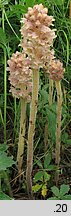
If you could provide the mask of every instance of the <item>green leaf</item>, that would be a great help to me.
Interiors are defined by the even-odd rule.
[[[36,164],[41,168],[43,168],[42,164],[40,160],[36,160]]]
[[[45,7],[45,1],[43,0],[35,0],[35,4],[41,4],[42,3]],[[48,0],[47,3],[48,5]]]
[[[59,198],[55,197],[52,197],[48,198],[48,200],[59,200]]]
[[[1,144],[0,147],[0,154],[1,154],[8,149],[8,145],[5,144]]]
[[[44,198],[47,194],[47,187],[45,183],[42,187],[42,189],[41,193]]]
[[[64,0],[52,0],[52,2],[53,4],[61,6],[64,2]],[[51,2],[51,0],[47,0],[49,1],[50,4]]]
[[[10,2],[6,0],[1,0],[0,3],[0,7],[4,7],[3,6],[8,4]]]
[[[51,161],[51,154],[49,153],[45,156],[44,163],[44,168],[47,169],[48,169],[48,167]]]
[[[67,143],[68,135],[69,134],[65,132],[62,136],[62,141],[63,143]]]
[[[48,105],[46,105],[46,109],[48,120],[48,131],[50,138],[51,136],[52,142],[55,142],[55,138],[56,124],[56,104],[52,104],[51,108],[50,110]]]
[[[44,179],[45,181],[49,181],[51,176],[46,172],[44,172]]]
[[[35,2],[35,0],[30,1],[32,0],[26,0],[26,6],[29,7],[33,7]]]
[[[62,197],[62,200],[71,200],[71,195],[64,195],[66,196]]]
[[[43,104],[46,104],[48,100],[48,95],[47,91],[43,88],[40,93],[41,93],[41,99]]]
[[[42,184],[38,185],[40,184],[35,184],[37,185],[32,186],[32,189],[34,193],[38,192],[42,186]]]
[[[41,181],[43,181],[43,177],[44,173],[43,171],[40,171],[36,173],[34,177],[34,182]]]
[[[69,192],[70,188],[69,185],[62,184],[60,188],[60,196],[62,196]]]
[[[7,168],[12,166],[12,165],[16,163],[14,162],[12,156],[7,156],[7,155],[4,151],[4,153],[0,155],[0,171],[6,170]]]
[[[71,139],[68,139],[66,142],[67,145],[71,145]]]
[[[0,192],[0,200],[11,200],[13,199],[9,197],[9,196],[2,192]]]
[[[12,16],[14,15],[22,14],[26,13],[26,10],[24,5],[11,5],[10,8],[10,13],[8,10],[6,13],[8,18],[14,17]]]
[[[57,166],[56,168],[56,165],[49,165],[48,167],[48,171],[55,170],[56,170]]]
[[[56,186],[52,186],[54,187],[51,187],[51,190],[56,197],[59,197],[59,190]]]

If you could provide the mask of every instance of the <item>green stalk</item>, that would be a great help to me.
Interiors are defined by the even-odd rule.
[[[26,175],[27,187],[27,191],[30,198],[33,199],[32,186],[32,179],[31,174],[32,176],[33,159],[33,141],[35,130],[35,124],[36,120],[37,108],[38,97],[39,85],[39,72],[34,70],[33,73],[33,85],[32,94],[32,98],[30,112],[29,126],[28,135],[28,143],[27,158],[27,166]]]
[[[14,30],[9,21],[6,14],[5,9],[4,11],[5,17],[8,24],[14,34],[19,41],[20,41],[20,39]]]
[[[18,150],[17,155],[18,169],[19,174],[21,174],[22,170],[22,166],[23,160],[24,149],[25,135],[25,130],[26,116],[26,100],[22,98],[20,99],[21,103],[21,110],[20,125],[20,131],[19,135]]]
[[[2,28],[4,32],[4,6],[2,9]]]
[[[14,121],[14,136],[16,131],[16,127],[17,115],[17,109],[16,98],[14,98],[14,114],[15,112]]]
[[[47,119],[44,127],[44,151],[46,154],[46,152],[48,148],[48,122]]]
[[[49,78],[49,106],[53,105],[52,104],[53,91],[53,80]]]
[[[60,159],[60,154],[61,140],[61,122],[62,108],[62,94],[61,85],[60,81],[55,81],[57,93],[57,113],[56,128],[56,143],[55,158],[55,162],[56,164],[58,169],[59,169]],[[57,178],[56,180],[57,182],[59,178],[59,174],[57,174]]]
[[[16,110],[17,112],[16,103],[16,97],[14,100],[14,106],[15,112],[14,125],[14,130],[16,126],[16,121],[17,115]]]
[[[71,20],[71,0],[70,1],[69,12],[69,17]]]
[[[7,79],[6,66],[6,52],[4,48],[4,141],[6,144],[6,116],[7,102]]]
[[[6,115],[7,101],[7,78],[6,65],[6,50],[4,47],[4,141],[6,144]],[[5,31],[4,26],[4,11],[5,11],[3,6],[2,13],[2,27],[3,31]]]
[[[3,125],[4,127],[4,119],[3,118],[1,108],[0,111],[0,118]]]
[[[1,172],[0,174],[0,193],[1,191]]]
[[[3,174],[4,181],[6,185],[8,190],[9,196],[13,197],[13,195],[10,184],[8,175],[7,171],[2,171],[2,176]]]
[[[49,102],[49,110],[51,107],[52,106],[52,102],[53,102],[53,84],[54,84],[54,81],[53,80],[49,78],[49,101],[48,102]],[[48,123],[47,123],[47,127],[46,127],[47,129],[45,130],[46,133],[46,135],[44,133],[45,139],[47,144],[48,144]],[[47,146],[46,146],[46,149],[47,149]],[[46,130],[47,130],[47,131]]]

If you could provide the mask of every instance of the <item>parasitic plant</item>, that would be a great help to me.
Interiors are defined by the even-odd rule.
[[[9,78],[11,86],[10,91],[11,91],[13,96],[17,98],[20,98],[21,104],[21,108],[20,129],[18,147],[17,158],[18,166],[18,170],[19,174],[21,174],[23,159],[24,148],[25,136],[26,111],[26,103],[31,101],[30,108],[29,127],[28,131],[27,160],[27,169],[26,171],[27,189],[29,197],[33,199],[32,186],[32,179],[33,157],[33,145],[34,141],[35,127],[37,111],[38,100],[39,84],[39,72],[40,68],[43,68],[49,75],[49,105],[51,106],[52,102],[53,88],[53,82],[55,81],[56,88],[57,92],[57,111],[56,134],[56,145],[55,158],[57,166],[59,169],[60,159],[60,149],[61,129],[61,125],[62,103],[62,93],[60,80],[63,78],[64,69],[62,63],[58,60],[55,59],[53,47],[53,41],[56,37],[55,33],[56,29],[50,28],[50,26],[53,26],[53,22],[54,20],[53,16],[49,16],[48,13],[48,9],[46,8],[41,4],[37,4],[32,8],[28,7],[28,12],[25,14],[21,20],[22,25],[21,28],[21,34],[22,38],[20,44],[23,50],[22,52],[17,52],[13,54],[10,60],[8,60],[8,66],[9,64],[8,70],[10,71],[10,75]],[[32,96],[31,94],[32,91]]]
[[[48,16],[48,9],[46,8],[41,4],[37,4],[32,8],[28,8],[28,10],[27,14],[25,14],[21,21],[22,25],[21,29],[21,33],[22,37],[21,46],[28,57],[31,58],[31,64],[33,80],[32,95],[31,107],[30,112],[29,126],[28,135],[28,143],[27,162],[27,171],[26,175],[27,183],[27,187],[28,193],[32,199],[32,181],[31,177],[33,162],[33,141],[35,130],[35,125],[37,110],[38,95],[39,85],[39,71],[40,67],[44,67],[46,62],[49,66],[49,63],[50,59],[53,59],[53,55],[54,51],[50,48],[53,46],[53,40],[56,36],[55,34],[55,30],[49,28],[50,25],[54,25],[52,23],[54,20],[52,16]]]
[[[56,128],[56,142],[55,157],[55,162],[59,170],[60,158],[60,154],[61,138],[61,124],[62,108],[62,96],[61,83],[60,81],[63,77],[64,70],[63,65],[60,61],[60,60],[55,59],[51,61],[49,68],[49,75],[50,79],[54,80],[55,82],[57,93],[57,113]],[[59,175],[57,173],[56,177],[57,176],[56,182],[58,182]]]
[[[20,98],[21,105],[21,109],[20,126],[19,138],[18,147],[17,157],[18,167],[18,171],[20,175],[22,167],[23,159],[24,147],[25,135],[25,131],[26,115],[26,103],[31,100],[31,96],[30,95],[32,88],[32,81],[31,83],[32,76],[32,72],[30,68],[30,59],[24,55],[24,54],[17,51],[16,53],[12,54],[12,56],[10,60],[8,60],[9,69],[8,67],[8,69],[10,72],[9,78],[11,86],[10,91],[14,97],[19,98]]]

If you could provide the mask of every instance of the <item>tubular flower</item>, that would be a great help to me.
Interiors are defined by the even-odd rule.
[[[60,62],[60,60],[55,59],[51,61],[49,67],[48,71],[46,72],[49,74],[49,78],[55,80],[53,81],[58,81],[62,79],[63,78],[64,70],[66,69],[63,68],[63,64],[64,63]]]
[[[54,25],[52,23],[54,20],[53,16],[49,16],[47,15],[48,11],[47,7],[46,9],[42,4],[38,4],[40,5],[36,5],[32,8],[28,8],[28,10],[27,14],[25,14],[21,21],[22,23],[21,32],[22,38],[21,45],[24,50],[28,56],[30,56],[32,60],[32,67],[35,68],[35,67],[37,68],[41,66],[43,67],[49,56],[50,56],[51,59],[51,52],[50,47],[54,46],[53,45],[53,40],[56,36],[55,33],[55,28],[54,30],[49,28],[50,25]]]
[[[9,78],[11,86],[10,91],[11,93],[12,91],[12,95],[18,98],[20,98],[21,97],[26,99],[29,100],[31,99],[30,94],[32,90],[32,71],[30,66],[31,62],[29,58],[24,56],[24,54],[20,52],[17,51],[16,53],[12,54],[12,56],[10,60],[8,60],[8,65],[9,65],[8,69],[10,72]]]

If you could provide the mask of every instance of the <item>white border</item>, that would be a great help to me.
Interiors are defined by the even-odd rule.
[[[54,215],[59,216],[57,215],[66,216],[71,216],[71,201],[65,200],[55,200],[51,201],[45,200],[39,200],[41,201],[37,200],[33,201],[29,200],[25,201],[27,200],[22,201],[24,200],[12,200],[10,201],[0,201],[0,216],[56,216]],[[61,204],[61,206],[64,204],[68,205],[67,206],[67,212],[56,212],[57,208],[58,208],[60,207],[55,205],[57,204]]]

